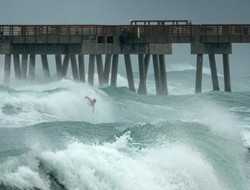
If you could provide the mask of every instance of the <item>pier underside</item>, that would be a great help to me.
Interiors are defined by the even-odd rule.
[[[95,85],[94,78],[95,71],[97,72],[98,78],[98,85],[101,86],[107,85],[116,86],[117,80],[119,61],[124,62],[126,70],[128,85],[129,89],[140,94],[147,94],[147,84],[146,84],[149,65],[152,62],[155,79],[156,95],[168,95],[167,80],[167,65],[165,61],[165,57],[172,54],[172,44],[144,44],[127,44],[118,46],[111,44],[45,44],[12,44],[1,46],[5,53],[4,78],[4,83],[8,84],[10,79],[11,65],[13,59],[15,78],[19,80],[28,79],[34,80],[37,61],[40,58],[42,65],[43,73],[45,78],[49,79],[51,74],[50,73],[49,65],[54,63],[49,63],[48,59],[48,55],[53,55],[55,58],[54,64],[56,65],[56,70],[58,79],[61,79],[67,76],[69,65],[71,65],[73,79],[83,82],[87,82],[91,85]],[[224,73],[225,91],[231,92],[231,87],[229,61],[229,55],[232,51],[231,44],[220,44],[216,43],[204,44],[196,43],[191,45],[191,53],[197,55],[197,62],[195,90],[196,94],[202,92],[202,77],[203,57],[204,53],[208,55],[210,65],[213,90],[217,91],[220,90],[216,65],[215,54],[222,54],[223,59]],[[138,89],[136,89],[134,82],[133,69],[131,59],[131,55],[138,55],[139,80],[140,78]],[[85,70],[86,64],[88,64],[88,71]],[[88,63],[84,60],[88,58]],[[86,80],[86,73],[88,77]]]

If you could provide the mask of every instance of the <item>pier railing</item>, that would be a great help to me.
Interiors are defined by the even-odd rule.
[[[97,39],[98,36],[119,36],[131,43],[133,40],[141,38],[136,42],[145,42],[178,43],[190,43],[197,42],[195,39],[202,43],[211,42],[216,42],[239,43],[250,42],[250,25],[243,25],[239,24],[229,25],[201,25],[181,24],[173,25],[171,25],[0,25],[0,41],[7,41],[9,40],[14,43],[45,43],[56,36],[58,41],[62,37],[68,37],[68,40],[75,37],[75,42],[78,40],[81,44],[83,39]],[[56,40],[52,40],[52,42],[56,42]],[[32,39],[34,40],[29,40],[28,38]]]
[[[246,25],[236,24],[234,25],[201,25],[201,34],[202,42],[225,42],[234,43],[232,42],[238,43],[236,42],[242,43],[246,42],[249,43],[250,41],[250,25]]]
[[[115,28],[114,26],[102,25],[0,25],[0,31],[2,35],[7,36],[30,36],[51,35],[64,35],[68,36],[77,35],[99,35],[114,34],[115,32]]]

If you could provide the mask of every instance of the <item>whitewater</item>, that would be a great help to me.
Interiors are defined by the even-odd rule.
[[[195,69],[192,65],[184,64],[177,64],[168,66],[168,96],[156,96],[153,72],[149,72],[147,80],[148,95],[140,95],[128,90],[126,77],[121,74],[118,78],[118,87],[107,86],[103,87],[93,86],[68,79],[57,80],[49,82],[19,81],[12,79],[9,85],[0,85],[0,190],[7,190],[105,190],[246,190],[250,189],[250,117],[250,76],[232,78],[232,93],[212,91],[210,71],[204,68],[203,77],[203,94],[194,94]],[[84,99],[85,95],[97,100],[94,114]],[[220,86],[223,90],[223,75],[219,73]],[[135,78],[137,88],[139,80]]]

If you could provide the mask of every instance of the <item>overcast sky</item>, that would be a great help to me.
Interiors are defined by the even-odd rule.
[[[193,21],[193,23],[250,23],[250,0],[1,0],[0,13],[0,23],[5,24],[93,24],[126,24],[131,19],[189,19]]]
[[[0,9],[0,24],[128,24],[129,20],[134,19],[183,19],[192,20],[193,24],[213,24],[243,23],[250,24],[250,0],[1,0]],[[250,45],[233,45],[233,55],[230,56],[230,61],[233,68],[238,68],[231,72],[237,72],[239,71],[249,76],[250,68]],[[185,55],[172,55],[169,61],[183,61],[180,59],[186,60]],[[190,46],[184,47],[186,56],[190,56]],[[180,48],[174,48],[175,52],[183,52],[180,44]],[[195,56],[192,56],[191,61],[194,65],[195,61]]]

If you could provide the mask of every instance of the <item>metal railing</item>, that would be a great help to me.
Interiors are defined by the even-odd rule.
[[[202,35],[249,35],[250,33],[250,25],[243,25],[237,24],[239,25],[201,25],[201,29]]]
[[[6,39],[11,39],[16,36],[23,37],[27,37],[31,36],[34,37],[47,36],[45,37],[54,36],[95,36],[116,36],[118,35],[126,38],[139,36],[141,38],[165,38],[163,37],[169,38],[173,37],[174,41],[176,38],[175,37],[180,37],[178,42],[182,42],[181,36],[190,40],[189,41],[185,40],[184,43],[192,42],[193,38],[199,36],[202,42],[219,42],[222,38],[226,38],[225,42],[230,42],[231,39],[235,41],[232,42],[250,42],[250,24],[246,24],[242,25],[241,24],[227,25],[197,25],[183,24],[173,25],[169,24],[165,25],[153,25],[147,24],[145,25],[0,25],[0,39],[5,39],[4,37],[8,37]],[[116,32],[118,28],[121,32]]]
[[[140,34],[141,37],[157,37],[169,35],[185,35],[189,36],[193,34],[193,29],[192,25],[125,25],[121,27],[121,35],[128,36],[135,36],[139,34]]]
[[[130,25],[184,25],[188,24],[191,25],[191,21],[189,20],[130,20]]]
[[[61,36],[90,35],[97,35],[95,36],[102,35],[115,35],[115,26],[103,25],[0,25],[0,35],[5,36],[57,36]]]

